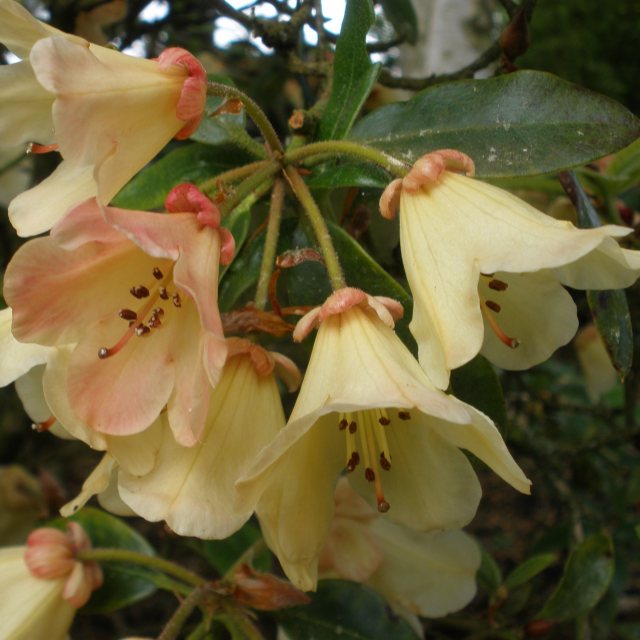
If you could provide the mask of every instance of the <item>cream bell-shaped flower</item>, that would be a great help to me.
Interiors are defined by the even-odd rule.
[[[169,429],[165,429],[155,465],[149,473],[139,476],[121,469],[118,478],[118,493],[125,504],[142,517],[151,521],[164,520],[171,529],[180,535],[204,538],[225,538],[240,528],[253,513],[256,502],[236,500],[235,483],[261,448],[268,444],[285,424],[280,394],[275,377],[276,372],[293,392],[299,386],[300,375],[295,365],[281,354],[270,352],[244,339],[230,338],[228,342],[229,354],[219,382],[213,391],[205,424],[198,443],[188,448],[177,445]]]
[[[51,640],[65,640],[77,609],[87,602],[92,592],[102,585],[102,574],[100,566],[93,562],[80,562],[74,558],[78,552],[90,549],[90,541],[81,527],[76,522],[70,522],[66,534],[58,529],[44,528],[35,530],[28,537],[26,547],[12,547],[0,549],[0,636],[5,640],[32,640],[45,637]]]
[[[578,327],[575,305],[563,285],[579,289],[615,289],[630,286],[640,276],[640,252],[621,249],[614,239],[628,234],[632,229],[611,225],[590,229],[579,229],[569,222],[553,219],[506,191],[472,178],[474,167],[470,157],[456,150],[443,150],[429,154],[418,160],[405,178],[394,180],[383,193],[380,203],[382,215],[391,219],[400,208],[400,241],[404,267],[414,300],[414,310],[410,328],[418,343],[420,361],[436,386],[443,389],[448,386],[450,370],[461,366],[481,352],[495,364],[506,369],[526,369],[545,360],[559,347],[570,341]]]
[[[347,288],[336,291],[326,302],[300,320],[293,337],[301,341],[314,325],[319,329],[299,395],[287,424],[261,453],[239,482],[240,491],[263,493],[257,509],[269,545],[289,567],[289,577],[297,587],[307,590],[316,586],[317,560],[334,512],[334,486],[345,467],[352,487],[393,520],[422,531],[463,526],[473,518],[482,492],[475,473],[460,447],[471,451],[520,492],[529,493],[530,482],[512,458],[492,421],[470,406],[434,388],[424,371],[393,331],[393,320],[401,315],[402,307],[394,300],[370,297],[360,290]]]
[[[58,377],[45,376],[45,393],[49,407],[65,426],[78,420],[100,433],[119,436],[136,434],[147,428],[167,405],[167,415],[177,440],[186,446],[194,445],[204,427],[212,385],[217,384],[227,352],[217,303],[218,261],[229,262],[233,253],[233,237],[219,226],[219,210],[192,185],[182,184],[170,192],[166,204],[168,215],[99,207],[94,199],[77,207],[52,230],[51,236],[32,240],[19,249],[6,270],[4,294],[13,311],[12,333],[18,341],[58,347]],[[60,366],[65,345],[75,345],[65,367]]]
[[[2,99],[0,133],[7,131],[3,144],[9,145],[29,141],[54,145],[64,160],[47,179],[14,199],[9,206],[9,218],[20,236],[35,235],[48,230],[73,207],[94,196],[104,205],[173,138],[184,139],[194,132],[203,116],[206,99],[206,72],[196,58],[181,48],[167,48],[155,61],[129,56],[59,31],[36,20],[12,0],[0,0],[0,39],[23,61],[0,68],[0,95]]]
[[[479,547],[470,536],[459,530],[435,532],[419,532],[393,522],[377,513],[351,488],[345,478],[341,478],[336,486],[335,499],[335,514],[326,540],[319,556],[319,579],[337,577],[369,585],[387,600],[397,612],[406,617],[413,625],[417,622],[415,616],[440,617],[459,610],[468,604],[476,593],[475,575],[480,565],[481,557]]]

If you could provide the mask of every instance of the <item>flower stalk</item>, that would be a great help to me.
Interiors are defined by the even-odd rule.
[[[262,169],[271,163],[267,160],[261,160],[255,162],[249,163],[221,173],[202,182],[199,186],[201,190],[209,195],[217,190],[219,186],[242,179]]]
[[[209,82],[207,88],[208,95],[219,96],[228,99],[236,99],[242,102],[248,115],[254,122],[260,131],[272,154],[282,154],[284,149],[271,123],[262,109],[247,95],[243,92],[233,87],[219,83],[213,82]]]
[[[280,170],[280,164],[274,161],[268,163],[261,169],[255,172],[240,183],[233,194],[222,203],[219,208],[223,217],[231,211],[250,195],[258,190],[261,185],[267,181]]]
[[[324,258],[331,285],[333,290],[341,289],[346,286],[344,274],[327,226],[323,216],[308,187],[296,169],[288,166],[285,170],[285,174],[294,193],[303,207],[316,236],[318,244]]]
[[[165,559],[154,556],[150,556],[139,552],[123,549],[100,548],[79,552],[76,558],[81,561],[95,561],[101,563],[124,563],[147,567],[161,572],[176,578],[186,583],[195,587],[203,587],[206,583],[205,579],[193,572],[175,563]]]
[[[316,156],[328,155],[332,156],[339,155],[349,155],[379,165],[395,177],[402,177],[406,176],[410,168],[403,162],[390,155],[378,150],[358,143],[342,140],[330,140],[311,143],[295,149],[287,151],[284,156],[284,161],[292,164]]]
[[[195,608],[201,604],[208,594],[208,585],[203,585],[196,588],[183,600],[170,619],[158,637],[158,640],[175,640],[179,637],[184,625]]]
[[[269,282],[273,269],[276,255],[278,238],[282,216],[282,212],[284,199],[284,181],[281,179],[277,179],[274,184],[272,192],[264,248],[255,297],[255,305],[257,309],[264,310],[267,302]]]

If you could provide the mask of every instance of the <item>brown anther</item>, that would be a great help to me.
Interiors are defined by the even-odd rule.
[[[173,305],[177,308],[181,308],[181,299],[180,295],[177,293],[172,296],[172,301]]]
[[[349,432],[352,434],[356,432],[357,430],[357,425],[355,421],[352,421],[349,425]]]
[[[410,412],[406,411],[399,411],[398,413],[398,417],[402,420],[407,420],[411,419],[411,417]]]
[[[135,332],[136,336],[141,337],[146,335],[150,333],[151,329],[147,326],[143,324],[139,324],[135,329]]]
[[[360,457],[358,453],[357,452],[353,452],[346,466],[346,469],[349,473],[353,472],[358,465],[360,461]]]
[[[487,300],[486,299],[485,304],[488,308],[497,313],[501,311],[501,306],[497,303],[491,300]]]
[[[348,421],[347,420],[343,418],[344,419],[340,420],[338,426],[341,431],[346,429],[348,425]]]
[[[159,317],[153,314],[152,314],[147,324],[148,327],[152,329],[160,327],[162,323]]]
[[[493,290],[498,291],[503,291],[507,289],[509,284],[505,282],[497,279],[493,279],[488,283],[488,287]]]
[[[149,296],[149,290],[146,286],[142,285],[137,285],[139,286],[134,286],[130,288],[130,293],[136,298],[140,299],[145,298]]]
[[[169,295],[165,287],[159,287],[159,292],[158,294],[161,299],[165,300],[169,300]]]
[[[157,307],[152,310],[153,315],[157,316],[157,317],[161,318],[163,317],[165,313],[163,308],[159,307]]]
[[[154,267],[152,273],[154,278],[158,280],[161,280],[164,276],[162,272],[158,267]]]
[[[130,309],[122,308],[118,313],[119,317],[122,319],[130,321],[138,319],[137,318],[137,313],[134,311]]]
[[[384,416],[381,416],[378,421],[382,426],[388,426],[390,423],[390,419]]]
[[[381,451],[379,461],[380,461],[380,465],[384,470],[389,471],[391,468],[391,464],[384,454],[385,453]]]
[[[365,477],[368,482],[374,482],[375,480],[375,474],[374,470],[369,467],[365,469]]]
[[[390,504],[385,500],[378,501],[377,508],[380,513],[384,513],[388,512],[390,508]]]
[[[98,351],[98,357],[101,359],[106,359],[110,354],[109,349],[105,347],[101,347]]]

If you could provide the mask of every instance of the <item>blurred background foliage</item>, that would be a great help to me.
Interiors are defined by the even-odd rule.
[[[506,640],[532,637],[631,640],[640,638],[640,413],[637,405],[640,375],[635,367],[620,381],[592,324],[592,311],[584,294],[575,292],[583,329],[574,343],[560,350],[552,360],[527,372],[495,372],[480,359],[453,379],[454,392],[476,403],[497,421],[514,455],[534,482],[533,497],[521,497],[477,463],[485,493],[479,514],[468,529],[485,549],[477,596],[465,610],[442,619],[424,621],[426,638],[501,638]],[[170,2],[70,0],[28,1],[28,8],[61,29],[113,41],[118,48],[153,57],[166,46],[181,46],[200,55],[209,72],[226,76],[263,106],[282,137],[290,134],[289,119],[294,109],[307,109],[326,97],[324,78],[338,30],[321,32],[319,48],[301,36],[300,25],[290,23],[300,8],[295,2],[274,1],[231,5],[220,0],[179,0]],[[526,20],[514,22],[519,5],[510,1],[470,0],[456,27],[466,35],[468,60],[452,70],[443,59],[423,75],[421,87],[479,72],[485,76],[521,68],[545,70],[615,98],[636,114],[640,112],[640,5],[635,0],[618,0],[606,4],[593,0],[523,2]],[[35,524],[50,518],[77,491],[100,457],[83,445],[46,434],[34,435],[12,387],[0,390],[0,544],[18,544]],[[416,46],[421,61],[428,55],[428,26],[419,22],[427,7],[433,14],[436,1],[414,0],[414,16],[409,1],[376,3],[376,19],[369,47],[384,68],[365,109],[411,96],[412,85],[392,78],[416,76]],[[603,221],[638,226],[640,203],[640,148],[637,144],[616,157],[577,170],[577,178]],[[379,187],[318,192],[319,201],[349,236],[358,240],[391,275],[403,281],[397,236],[381,224],[376,212]],[[135,519],[128,521],[162,554],[212,576],[220,575],[255,542],[259,534],[253,522],[227,541],[206,542],[179,538],[165,528]],[[72,637],[101,640],[131,635],[156,636],[174,605],[171,596],[159,593],[117,613],[78,617]],[[55,160],[47,156],[25,157],[22,150],[0,160],[0,204],[4,214],[11,195],[49,173]],[[576,212],[555,175],[502,182],[549,214],[576,220]],[[324,638],[337,637],[346,617],[368,616],[369,607],[385,607],[365,592],[347,592],[352,610],[341,609],[320,590],[316,604],[317,616],[331,622]],[[627,290],[636,364],[640,359],[640,286]],[[0,256],[3,270],[19,242],[4,215],[0,216]],[[266,637],[274,637],[278,621],[273,615],[261,614],[257,622]],[[511,57],[495,46],[511,23]],[[245,236],[256,230],[265,208],[255,207]],[[288,287],[302,296],[306,280],[291,275]],[[475,59],[492,50],[483,66],[469,70]],[[257,565],[273,568],[273,559],[263,552]],[[237,638],[230,625],[216,636]],[[628,244],[636,249],[640,241],[634,233]],[[229,36],[229,20],[240,27]],[[176,142],[165,149],[165,155],[180,147]],[[304,278],[312,277],[315,267],[310,264]]]

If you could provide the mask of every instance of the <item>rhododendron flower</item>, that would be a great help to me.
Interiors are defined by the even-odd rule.
[[[218,260],[229,261],[233,252],[233,237],[219,226],[219,212],[211,202],[192,185],[179,185],[169,194],[166,205],[170,215],[108,208],[102,211],[94,199],[80,205],[52,230],[51,236],[30,241],[20,248],[7,268],[4,294],[13,311],[13,335],[20,341],[52,346],[76,345],[66,365],[55,379],[45,380],[45,394],[57,399],[54,413],[65,426],[79,420],[99,432],[114,435],[129,435],[143,431],[167,405],[168,418],[177,440],[187,446],[196,442],[203,428],[208,409],[211,385],[216,385],[227,353],[217,303]]]
[[[42,183],[14,199],[9,208],[10,219],[20,235],[33,235],[48,230],[72,207],[93,196],[105,204],[174,137],[181,139],[188,137],[195,131],[204,112],[206,97],[206,73],[195,57],[179,47],[166,49],[157,60],[147,60],[122,54],[112,49],[95,45],[42,24],[11,0],[0,2],[0,40],[19,56],[28,59],[1,69],[0,92],[6,113],[1,121],[14,132],[4,144],[15,144],[29,140],[41,143],[55,143],[63,158],[62,164]]]
[[[28,537],[26,547],[12,547],[0,549],[0,589],[2,593],[0,600],[0,636],[6,640],[27,640],[46,637],[51,640],[65,640],[77,609],[87,602],[92,592],[102,585],[102,571],[96,563],[78,561],[75,557],[78,552],[90,549],[90,542],[83,530],[76,522],[70,522],[66,534],[57,529],[45,528],[35,530]]]
[[[466,534],[459,530],[436,532],[419,532],[390,521],[374,511],[349,485],[345,478],[341,478],[336,487],[335,498],[335,513],[327,538],[318,558],[320,579],[337,577],[367,584],[383,595],[396,611],[416,624],[415,616],[439,617],[461,609],[472,599],[476,592],[475,575],[480,565],[481,555],[477,544]]]
[[[390,219],[400,207],[400,240],[405,270],[414,299],[414,310],[410,328],[418,343],[420,361],[434,383],[441,388],[447,388],[450,370],[466,363],[480,351],[498,366],[509,369],[526,369],[547,359],[554,351],[572,338],[578,327],[575,304],[562,285],[583,289],[613,289],[627,287],[640,275],[640,252],[621,249],[613,238],[628,235],[632,229],[611,225],[581,230],[569,222],[552,219],[506,191],[455,172],[461,170],[473,175],[473,162],[461,152],[445,150],[430,154],[417,161],[407,177],[393,181],[381,197],[381,213]]]
[[[393,300],[369,297],[361,291],[347,288],[337,291],[320,307],[313,310],[299,322],[293,337],[300,341],[316,323],[320,325],[304,381],[288,423],[261,453],[238,484],[241,491],[264,493],[256,510],[268,533],[267,542],[290,567],[289,578],[302,589],[313,588],[316,578],[316,560],[332,520],[334,486],[345,466],[354,489],[392,519],[421,531],[462,526],[473,517],[482,493],[475,473],[460,448],[469,449],[518,490],[528,494],[530,484],[507,450],[492,421],[472,407],[436,389],[392,329],[394,318],[401,314],[401,306]]]

